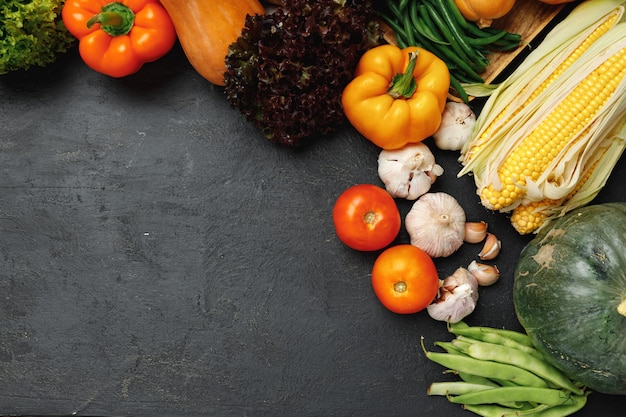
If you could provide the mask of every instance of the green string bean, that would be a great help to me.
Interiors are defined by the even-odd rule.
[[[527,353],[507,346],[484,342],[477,342],[471,344],[467,350],[467,354],[473,358],[485,361],[494,361],[499,363],[511,365],[528,371],[562,388],[577,394],[582,394],[582,390],[578,387],[563,373],[545,361]]]
[[[475,392],[480,392],[491,389],[496,388],[496,385],[489,385],[473,383],[469,383],[464,381],[452,381],[448,382],[433,382],[428,388],[427,395],[432,396],[437,396],[460,395]]]
[[[438,341],[433,344],[446,352],[432,352],[425,350],[423,337],[421,340],[422,348],[427,358],[445,367],[445,372],[457,375],[460,381],[432,382],[428,389],[428,396],[445,396],[449,402],[461,405],[464,409],[484,417],[563,417],[574,413],[584,407],[589,393],[559,370],[552,366],[544,356],[532,346],[532,341],[525,333],[508,330],[485,327],[472,327],[463,322],[448,325],[448,331],[456,337],[450,341]]]
[[[473,329],[468,331],[461,330],[455,335],[458,337],[454,340],[471,342],[480,341],[498,344],[506,346],[520,350],[537,357],[543,360],[543,355],[533,346],[529,346],[499,334],[476,331]]]
[[[395,31],[398,47],[418,46],[430,51],[444,61],[450,71],[451,87],[464,102],[470,102],[463,84],[485,82],[481,74],[489,64],[488,55],[493,51],[504,51],[516,48],[521,44],[521,36],[501,29],[489,28],[479,28],[475,23],[467,21],[459,11],[453,0],[387,0],[389,15],[381,13],[383,20]]]
[[[570,393],[558,389],[546,388],[540,388],[520,386],[513,386],[509,387],[503,387],[479,390],[473,390],[449,397],[449,401],[458,404],[470,404],[474,405],[478,404],[497,403],[504,399],[507,401],[522,402],[534,402],[553,406],[560,405],[574,404],[574,396]]]
[[[524,369],[508,364],[490,361],[454,354],[434,352],[426,352],[427,358],[447,368],[469,373],[488,378],[496,378],[510,380],[515,382],[519,385],[544,388],[548,387],[547,382],[538,376]]]
[[[519,343],[530,347],[534,347],[532,340],[529,336],[523,333],[511,330],[477,326],[468,326],[464,323],[460,322],[458,323],[450,324],[448,327],[450,332],[456,335],[464,335],[476,339],[481,340],[481,334],[492,334],[507,338]]]

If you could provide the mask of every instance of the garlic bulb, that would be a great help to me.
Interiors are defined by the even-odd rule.
[[[433,319],[453,323],[457,323],[474,311],[478,298],[478,283],[476,279],[467,269],[460,267],[451,275],[443,280],[439,295],[437,299],[427,307],[427,312]]]
[[[439,128],[433,136],[435,144],[439,149],[446,150],[460,150],[471,136],[473,128],[476,122],[476,115],[467,104],[460,102],[448,101],[445,106],[442,116],[442,120]]]
[[[430,190],[432,184],[438,176],[443,175],[443,168],[435,162],[435,158],[428,147],[422,143],[413,143],[399,149],[391,150],[382,150],[379,155],[378,162],[378,173],[387,190],[393,197],[404,198],[410,200],[414,200]]]
[[[436,193],[426,193],[415,202],[405,218],[405,226],[410,238],[411,244],[420,248],[426,252],[432,257],[444,257],[450,255],[460,248],[464,241],[466,217],[464,211],[455,198],[448,194],[441,192]]]

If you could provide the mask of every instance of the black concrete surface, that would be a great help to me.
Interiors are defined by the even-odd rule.
[[[73,50],[49,67],[0,76],[0,415],[166,416],[447,417],[470,415],[459,407],[425,394],[429,383],[448,378],[441,367],[427,360],[418,343],[451,339],[443,323],[431,320],[425,312],[401,317],[382,308],[370,288],[370,270],[377,253],[361,253],[348,249],[335,236],[330,212],[339,192],[356,183],[379,183],[376,163],[378,150],[347,125],[299,150],[272,145],[226,101],[222,89],[209,84],[190,67],[178,45],[167,57],[124,79],[112,79],[89,70]],[[480,205],[470,177],[457,178],[457,153],[438,151],[427,141],[445,172],[431,190],[448,192],[460,201],[470,220],[485,220],[503,242],[502,254],[495,261],[503,276],[496,285],[482,289],[476,311],[466,320],[471,324],[520,329],[511,300],[512,276],[517,256],[529,238],[516,235],[505,215],[489,212]],[[625,398],[592,393],[587,407],[576,416],[618,416],[626,404]],[[480,245],[467,245],[449,258],[435,260],[441,277],[477,258]],[[597,202],[625,200],[626,165],[622,159]],[[410,202],[398,201],[403,216],[410,209]],[[395,243],[409,242],[404,229]]]

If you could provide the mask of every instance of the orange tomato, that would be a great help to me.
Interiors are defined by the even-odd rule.
[[[392,243],[399,233],[401,226],[401,217],[394,199],[384,188],[371,184],[361,184],[348,187],[338,198],[333,209],[333,219],[337,235],[342,242],[351,248],[363,251],[372,251],[381,249]]]
[[[426,308],[436,297],[439,286],[439,277],[433,260],[424,250],[409,244],[403,244],[389,247],[379,255],[374,264],[372,272],[372,286],[377,297],[384,306],[391,311],[400,314],[409,314],[416,313]]]

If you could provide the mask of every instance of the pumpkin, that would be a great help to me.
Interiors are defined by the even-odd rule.
[[[218,2],[209,0],[161,0],[161,3],[168,13],[174,25],[179,41],[184,52],[191,65],[199,74],[212,83],[220,86],[224,86],[225,59],[230,44],[236,41],[244,27],[246,15],[265,14],[265,9],[258,0],[231,0]]]
[[[606,203],[576,209],[553,221],[552,225],[539,232],[523,249],[515,270],[513,293],[514,304],[517,317],[535,345],[553,365],[559,368],[569,376],[595,392],[626,395],[626,203]]]
[[[457,7],[463,16],[468,20],[476,23],[481,28],[490,27],[493,20],[502,17],[512,10],[516,0],[454,0]]]

